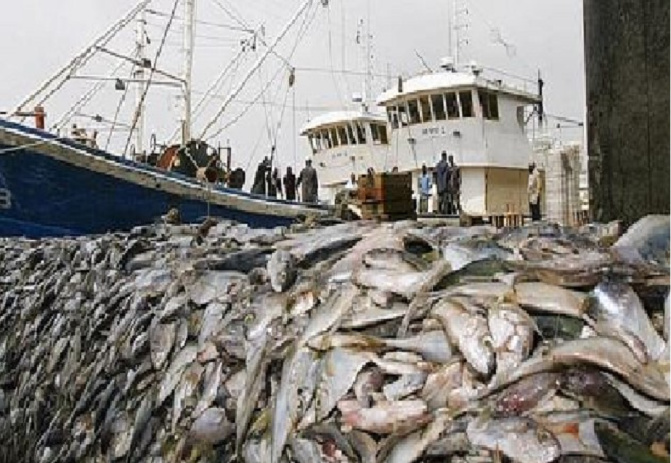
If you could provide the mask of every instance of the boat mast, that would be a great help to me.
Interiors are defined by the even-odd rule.
[[[146,9],[142,8],[137,18],[136,37],[136,57],[139,64],[135,67],[134,76],[138,83],[136,87],[136,105],[138,113],[136,128],[136,136],[135,151],[138,155],[144,153],[143,139],[144,135],[144,115],[143,88],[145,63],[146,27]]]
[[[183,73],[184,87],[184,91],[183,98],[184,102],[182,126],[182,142],[186,145],[191,139],[191,97],[192,75],[193,54],[195,26],[195,0],[185,0],[184,31],[184,48],[185,56]]]

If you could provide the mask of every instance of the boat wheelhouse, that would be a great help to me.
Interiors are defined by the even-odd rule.
[[[384,170],[390,147],[387,122],[384,115],[372,113],[363,109],[356,111],[334,111],[315,117],[302,128],[301,135],[306,136],[310,144],[313,160],[313,165],[318,172],[320,187],[320,198],[332,204],[338,191],[344,188],[352,173],[358,176],[364,174],[371,167],[377,171]]]
[[[528,107],[541,103],[541,96],[526,88],[505,83],[501,80],[483,77],[481,68],[471,64],[459,70],[445,59],[441,71],[420,75],[404,80],[399,79],[398,86],[387,90],[378,97],[377,103],[385,108],[390,130],[390,160],[400,172],[412,172],[414,193],[417,189],[417,180],[423,165],[433,170],[444,151],[453,156],[455,162],[461,169],[462,180],[460,201],[463,212],[473,216],[497,215],[505,212],[528,213],[527,195],[528,165],[532,158],[532,147],[525,132]]]

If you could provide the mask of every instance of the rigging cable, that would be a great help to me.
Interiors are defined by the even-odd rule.
[[[117,105],[111,127],[110,128],[105,145],[105,151],[107,151],[114,131],[116,128],[119,115],[122,107],[127,97],[129,89],[129,85],[126,85]],[[133,76],[135,69],[135,64],[131,69],[130,76]],[[130,132],[132,135],[132,127]]]
[[[127,151],[134,131],[140,116],[141,108],[144,102],[158,64],[158,60],[161,55],[163,49],[168,35],[168,32],[171,26],[175,16],[177,7],[180,0],[175,0],[170,17],[167,24],[160,44],[153,62],[147,82],[140,99],[136,108],[131,126],[131,132],[129,133],[123,153],[124,157]]]

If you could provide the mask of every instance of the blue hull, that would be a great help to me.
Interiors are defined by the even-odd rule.
[[[328,212],[323,208],[260,197],[235,190],[220,188],[207,188],[194,180],[114,157],[107,153],[78,145],[73,142],[56,139],[48,133],[0,120],[0,236],[24,236],[32,238],[106,233],[112,231],[126,231],[135,226],[155,222],[172,207],[178,208],[184,222],[198,222],[209,216],[229,219],[255,227],[272,227],[291,224],[298,216],[314,213],[320,215]],[[1,150],[18,146],[26,147],[3,154]]]

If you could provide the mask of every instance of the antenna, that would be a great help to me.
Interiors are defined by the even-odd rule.
[[[454,61],[456,66],[458,65],[461,52],[461,46],[464,44],[468,44],[468,39],[461,36],[461,31],[469,29],[468,23],[461,23],[461,16],[469,14],[469,10],[465,7],[461,7],[459,0],[453,0],[453,21],[452,28],[454,32],[454,40],[452,41]]]
[[[184,49],[185,55],[183,75],[184,83],[184,93],[183,97],[184,107],[182,126],[182,140],[185,145],[190,141],[191,137],[191,78],[193,59],[194,38],[195,30],[195,0],[185,0],[184,38]]]
[[[146,25],[146,9],[144,6],[137,17],[136,38],[136,58],[138,62],[134,71],[134,78],[137,79],[136,94],[136,105],[138,113],[136,128],[136,142],[135,144],[137,153],[144,154],[143,136],[144,128],[144,106],[143,95],[145,60],[145,45],[147,44]],[[117,78],[116,88],[123,87],[123,83]],[[118,85],[121,82],[121,86]]]

